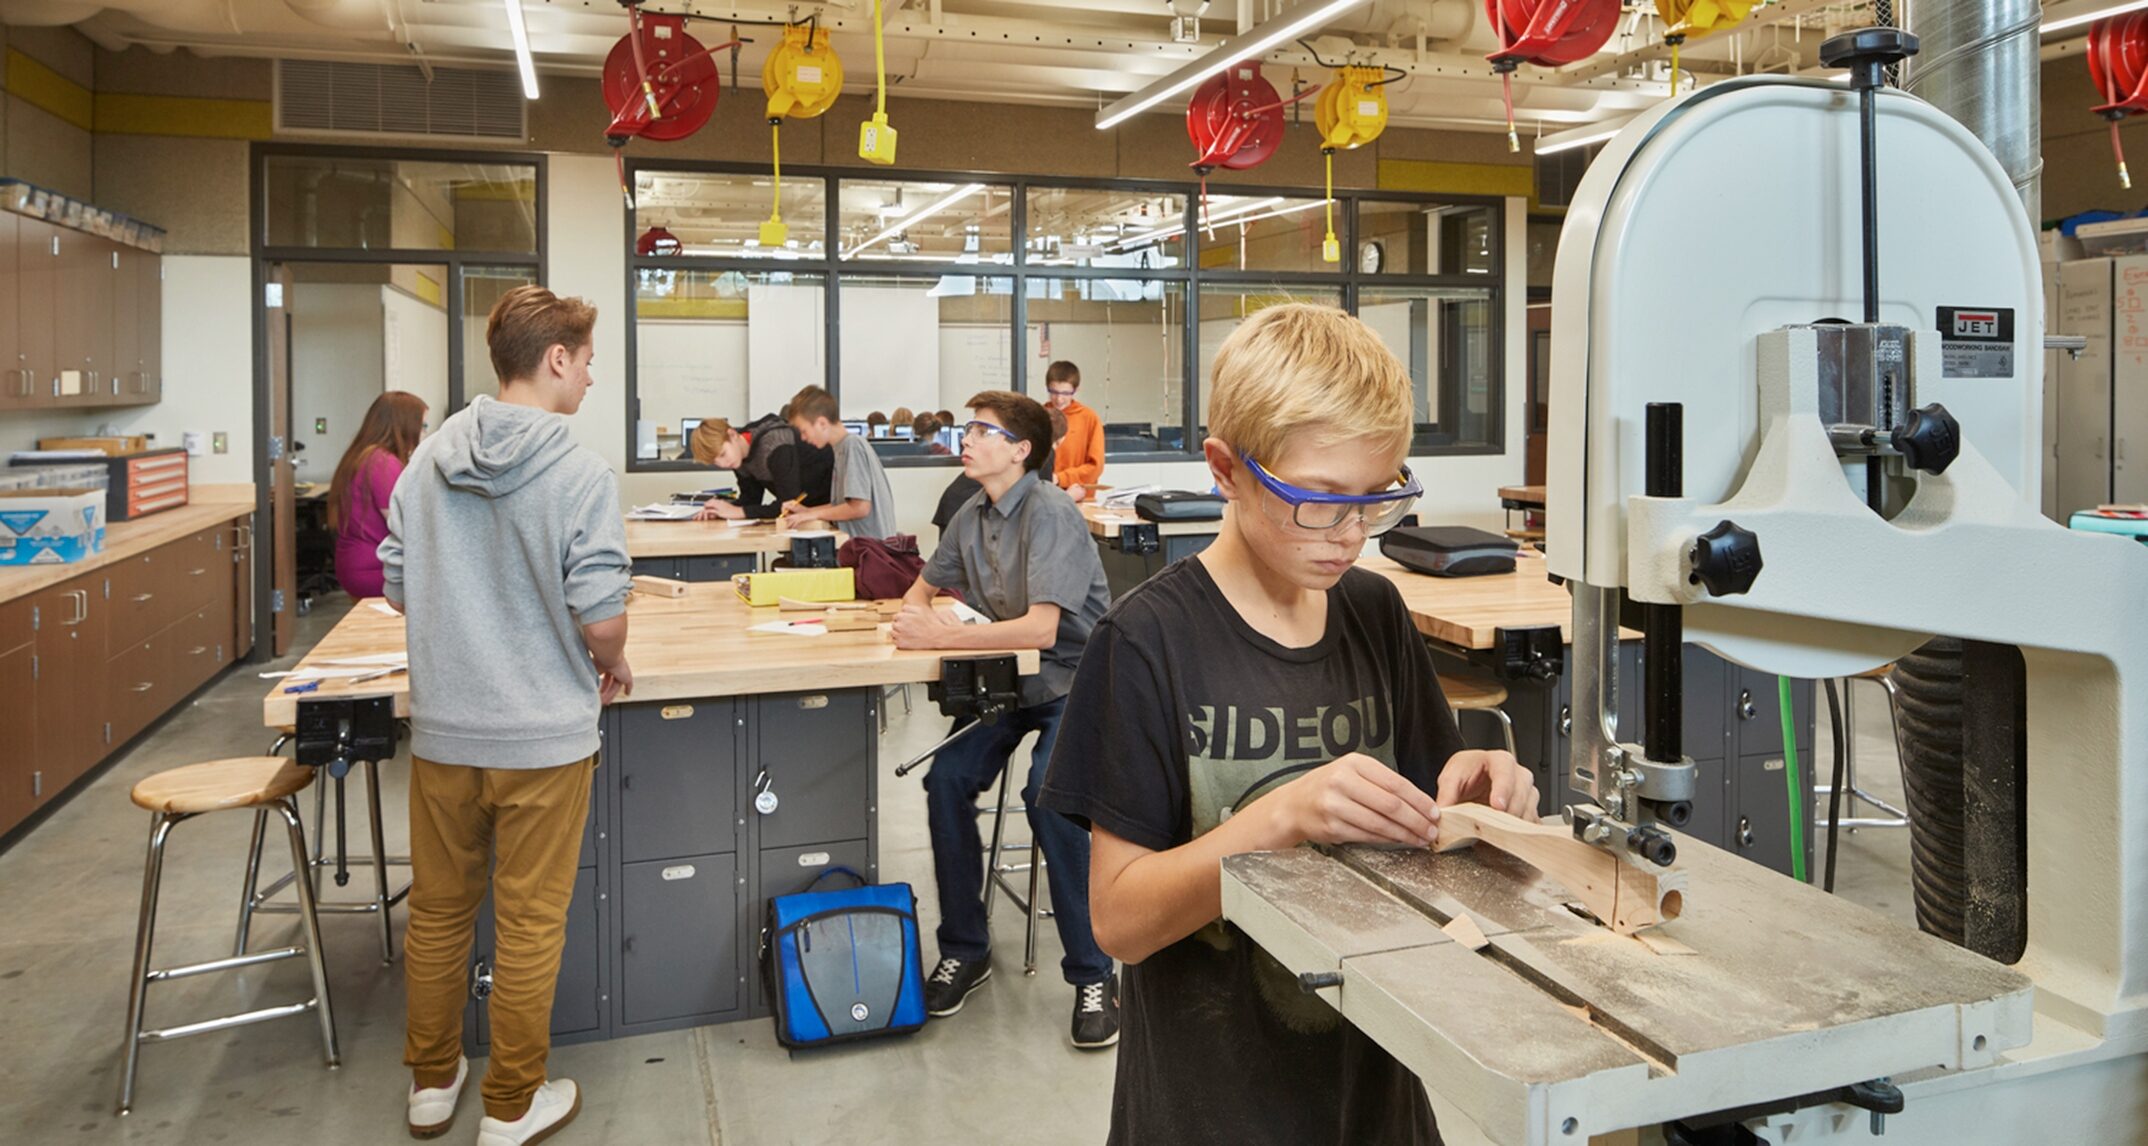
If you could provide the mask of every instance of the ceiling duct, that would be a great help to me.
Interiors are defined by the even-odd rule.
[[[337,61],[279,60],[276,67],[275,124],[278,133],[520,142],[526,137],[525,102],[516,72],[434,66],[431,82],[413,65]]]

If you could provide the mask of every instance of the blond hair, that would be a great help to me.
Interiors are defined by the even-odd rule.
[[[734,431],[725,418],[703,419],[691,435],[689,443],[692,455],[696,462],[703,465],[713,465],[717,455]]]
[[[1406,455],[1414,427],[1414,408],[1408,371],[1368,325],[1338,309],[1304,303],[1269,306],[1244,321],[1220,346],[1214,359],[1209,403],[1211,434],[1239,452],[1266,463],[1282,454],[1293,434],[1311,433],[1323,444],[1368,437],[1393,450],[1398,462]]]

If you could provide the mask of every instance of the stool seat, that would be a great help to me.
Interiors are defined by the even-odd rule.
[[[133,802],[146,810],[177,815],[189,815],[269,805],[297,793],[313,782],[315,771],[278,755],[226,759],[189,765],[156,773],[138,782],[129,793]]]
[[[1442,673],[1438,675],[1439,685],[1451,709],[1459,710],[1484,710],[1501,708],[1508,698],[1508,689],[1492,680],[1472,674],[1452,675]]]

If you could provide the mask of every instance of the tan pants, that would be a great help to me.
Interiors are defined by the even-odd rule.
[[[546,1075],[550,1022],[568,912],[588,808],[595,757],[571,764],[536,770],[484,769],[413,759],[409,801],[412,878],[404,952],[408,998],[405,1060],[420,1088],[452,1085],[458,1064],[475,920],[491,872],[497,945],[489,1010],[492,1055],[480,1089],[487,1115],[504,1120],[520,1119]]]

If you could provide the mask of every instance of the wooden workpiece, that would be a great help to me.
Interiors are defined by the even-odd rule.
[[[1676,919],[1682,911],[1685,876],[1675,869],[1646,868],[1612,852],[1577,839],[1564,823],[1534,823],[1481,804],[1459,804],[1441,809],[1438,850],[1455,851],[1481,842],[1523,859],[1574,894],[1581,904],[1612,930],[1624,936]]]
[[[749,626],[787,618],[775,607],[755,609],[742,603],[729,583],[694,583],[677,599],[630,594],[627,657],[636,678],[629,702],[738,696],[938,681],[943,657],[991,655],[991,651],[898,650],[879,629],[810,636],[749,632]],[[406,651],[403,617],[360,601],[297,666],[315,667],[326,661]],[[398,715],[408,715],[408,676],[401,674],[361,683],[326,678],[313,693],[287,694],[288,680],[277,680],[263,701],[264,724],[279,728],[293,725],[300,699],[393,695]],[[1020,674],[1038,672],[1038,650],[1000,650],[1016,654]]]
[[[199,486],[189,494],[197,499],[189,504],[135,520],[108,523],[104,551],[74,563],[0,567],[0,602],[12,600],[137,556],[200,531],[254,513],[256,505],[250,492],[242,499],[228,494],[205,499]]]

